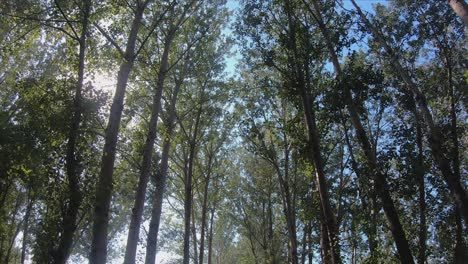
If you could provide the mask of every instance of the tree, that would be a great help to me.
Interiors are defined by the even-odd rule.
[[[90,263],[105,263],[107,256],[107,236],[109,216],[109,209],[111,200],[113,180],[114,162],[116,153],[117,139],[122,113],[124,98],[129,76],[135,60],[138,54],[138,50],[136,50],[136,43],[144,12],[150,0],[137,1],[135,12],[124,53],[119,47],[118,49],[124,59],[120,66],[117,78],[117,84],[107,126],[101,164],[101,170],[99,175],[99,179],[96,191],[96,196],[94,212],[93,231],[93,237],[90,256]],[[116,41],[108,39],[113,43]]]

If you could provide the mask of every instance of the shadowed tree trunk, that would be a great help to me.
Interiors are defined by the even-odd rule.
[[[86,50],[88,29],[91,4],[90,0],[83,1],[82,16],[82,25],[81,34],[79,40],[78,80],[75,91],[73,110],[73,115],[71,121],[67,145],[66,162],[66,173],[68,184],[69,198],[69,202],[63,218],[62,227],[62,232],[57,250],[53,255],[54,263],[59,264],[65,264],[69,256],[73,242],[73,238],[77,227],[79,209],[82,201],[82,196],[80,188],[80,164],[76,157],[77,147],[76,147],[79,135],[80,125],[82,117],[82,92],[84,80],[85,62],[85,54]]]
[[[184,77],[182,75],[178,81],[177,79],[171,99],[168,115],[168,119],[166,123],[166,129],[167,136],[164,137],[161,161],[155,177],[155,184],[156,188],[153,200],[150,224],[147,238],[146,253],[145,264],[154,264],[156,256],[158,237],[162,208],[164,194],[166,187],[169,156],[175,124],[176,116],[176,105],[178,94],[182,85]]]
[[[109,218],[109,211],[112,194],[113,184],[114,161],[115,160],[118,134],[123,108],[125,93],[130,73],[133,67],[135,56],[135,50],[137,38],[143,15],[149,0],[142,2],[138,1],[127,42],[123,60],[118,73],[115,93],[105,134],[105,140],[101,164],[101,168],[98,181],[95,200],[91,250],[89,259],[91,264],[101,264],[106,263],[107,255],[107,242]]]
[[[147,187],[151,171],[151,167],[155,141],[156,141],[159,113],[161,106],[161,100],[164,87],[164,83],[168,72],[169,64],[169,54],[175,31],[172,24],[170,27],[169,33],[166,38],[160,64],[155,91],[152,104],[150,121],[147,136],[142,155],[142,161],[139,180],[130,222],[124,261],[124,264],[130,264],[135,263],[136,252],[139,239],[139,234],[143,212]]]
[[[321,252],[320,250],[321,255],[321,259],[322,263],[327,264],[332,263],[330,251],[330,245],[329,238],[325,222],[321,219],[320,230],[320,238]]]
[[[419,209],[419,245],[418,260],[418,264],[424,264],[426,260],[426,242],[427,234],[426,213],[425,190],[425,184],[424,179],[425,171],[424,167],[423,144],[423,137],[422,132],[421,121],[419,115],[415,106],[413,110],[415,119],[416,133],[417,157],[416,171],[416,175],[418,184],[418,189],[419,195],[418,199]]]

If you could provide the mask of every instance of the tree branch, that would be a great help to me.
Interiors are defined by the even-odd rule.
[[[93,24],[104,37],[114,46],[122,57],[125,58],[125,53],[111,36],[102,28],[96,23],[93,23]]]

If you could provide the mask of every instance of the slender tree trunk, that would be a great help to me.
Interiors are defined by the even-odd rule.
[[[205,228],[206,222],[206,216],[208,208],[207,207],[208,202],[209,186],[211,174],[211,167],[212,157],[213,156],[209,155],[208,160],[208,167],[207,176],[205,179],[204,194],[203,199],[202,216],[201,220],[200,239],[199,261],[199,264],[203,264],[204,250],[205,232],[206,226]]]
[[[161,59],[157,80],[157,84],[153,98],[149,127],[142,155],[142,162],[140,172],[140,176],[130,222],[124,261],[124,264],[131,264],[135,263],[136,254],[139,238],[139,234],[143,212],[146,193],[151,171],[152,160],[157,133],[157,128],[162,95],[169,65],[169,54],[174,34],[172,27],[165,41],[163,53]]]
[[[302,69],[297,68],[301,65],[298,60],[299,56],[297,49],[295,30],[296,25],[293,19],[293,11],[290,1],[285,1],[285,8],[288,15],[288,21],[290,34],[289,45],[292,50],[294,56],[292,59],[291,65],[294,67],[294,71],[298,88],[302,100],[302,104],[304,109],[306,122],[308,130],[308,136],[311,147],[312,156],[311,159],[315,168],[316,178],[320,200],[324,223],[328,234],[331,247],[331,252],[332,262],[335,264],[341,263],[340,249],[337,222],[330,202],[326,180],[323,161],[321,156],[322,154],[320,144],[320,140],[316,125],[315,115],[311,101],[310,95],[306,87],[306,80]]]
[[[118,72],[116,89],[105,134],[105,142],[102,157],[101,166],[96,193],[92,234],[92,240],[90,256],[90,264],[101,264],[106,263],[107,255],[107,241],[109,217],[109,212],[113,186],[113,176],[118,134],[123,108],[124,97],[130,73],[134,64],[135,56],[135,48],[138,34],[144,11],[149,1],[147,0],[143,3],[139,3],[133,20],[125,52],[125,57]]]
[[[214,217],[215,209],[214,207],[209,211],[211,211],[210,218],[209,234],[208,247],[208,264],[212,264],[212,259],[213,241],[213,235]]]
[[[368,203],[364,197],[363,193],[366,193],[372,196],[372,205],[376,204],[375,203],[375,191],[372,187],[370,191],[365,189],[362,184],[358,184],[358,188],[362,194],[359,195],[361,200],[363,215],[368,219],[364,225],[363,231],[367,237],[371,259],[373,261],[377,261],[376,250],[377,246],[376,235],[376,212],[375,207],[370,211]],[[346,145],[348,146],[348,150],[350,157],[351,163],[351,167],[355,174],[357,178],[359,183],[364,180],[363,176],[358,166],[354,153],[354,149],[349,138],[348,133],[348,129],[346,125],[346,121],[342,113],[341,114],[342,124],[343,126]]]
[[[191,229],[193,241],[193,244],[192,242],[194,252],[193,257],[194,264],[198,264],[198,256],[199,258],[198,252],[198,248],[197,244],[198,244],[197,236],[195,218],[196,220],[195,213],[195,209],[192,205],[191,216]],[[193,201],[193,195],[192,197],[192,203]]]
[[[289,256],[289,262],[294,264],[298,263],[297,245],[296,222],[296,213],[295,206],[293,202],[290,185],[289,164],[290,152],[286,135],[286,132],[284,135],[283,149],[284,147],[284,172],[280,169],[280,165],[275,159],[274,166],[277,172],[278,177],[280,185],[283,209],[283,212],[285,216],[289,242],[288,246]]]
[[[418,183],[419,199],[418,201],[419,205],[419,245],[418,260],[418,264],[424,264],[426,260],[426,242],[427,234],[426,213],[425,190],[425,186],[424,177],[425,173],[424,171],[424,167],[422,135],[422,130],[420,122],[419,113],[417,113],[417,109],[413,109],[415,118],[416,132],[416,140],[417,148],[418,152],[417,157],[416,174]]]
[[[271,259],[273,263],[276,263],[276,253],[273,248],[273,212],[272,191],[272,186],[271,188],[272,181],[272,177],[271,175],[268,179],[269,183],[268,194],[267,217],[268,235],[268,251],[269,249],[268,255]]]
[[[91,5],[91,0],[84,0],[83,7],[82,28],[79,43],[78,81],[75,91],[73,115],[70,126],[67,146],[66,163],[66,173],[68,182],[69,196],[69,203],[64,215],[61,229],[62,233],[60,237],[59,245],[53,257],[53,262],[57,264],[65,264],[69,256],[73,243],[73,239],[77,226],[79,210],[82,200],[82,194],[80,190],[80,165],[76,155],[77,150],[76,146],[79,135],[80,124],[82,115],[82,92],[84,80],[86,46]]]
[[[312,222],[310,219],[309,224],[310,228],[308,234],[308,264],[312,264],[313,262],[313,248],[312,231]]]
[[[21,255],[21,264],[24,264],[26,260],[27,247],[29,235],[29,223],[32,209],[34,202],[33,200],[30,196],[29,199],[24,218],[23,231],[23,237]],[[30,193],[29,196],[31,195]]]
[[[196,142],[198,130],[199,125],[202,111],[202,107],[200,107],[197,114],[193,131],[193,135],[191,136],[190,143],[189,159],[188,162],[187,173],[185,173],[185,188],[184,211],[184,222],[185,220],[184,229],[184,236],[183,259],[183,264],[189,264],[190,256],[190,248],[189,250],[190,242],[190,232],[191,214],[193,198],[192,188],[193,170],[193,166],[195,158],[196,150]]]
[[[460,167],[459,151],[458,130],[455,97],[453,84],[452,77],[452,69],[451,65],[450,58],[446,57],[446,66],[448,82],[448,88],[450,99],[451,136],[452,144],[452,160],[454,171],[455,176],[459,179],[461,178]],[[457,225],[456,234],[455,261],[457,264],[466,261],[465,257],[466,257],[468,253],[464,242],[463,233],[463,224],[461,218],[460,209],[455,205],[454,211]],[[465,220],[465,223],[468,227],[468,221]],[[443,53],[447,54],[446,52]],[[466,3],[465,6],[466,9]],[[468,19],[468,13],[467,16]]]
[[[446,182],[458,208],[462,214],[466,224],[468,221],[468,195],[461,182],[460,179],[451,167],[449,159],[445,156],[445,152],[442,145],[444,139],[439,127],[435,125],[431,112],[427,104],[427,100],[424,94],[419,90],[417,86],[411,78],[408,72],[400,63],[398,54],[391,48],[379,32],[370,22],[359,7],[354,0],[350,0],[353,4],[364,22],[371,31],[378,42],[387,52],[391,61],[391,64],[407,85],[410,91],[414,94],[417,105],[421,112],[427,127],[428,135],[428,140],[434,159]]]
[[[304,264],[305,264],[306,260],[306,258],[308,255],[308,247],[307,249],[309,242],[309,236],[312,231],[311,221],[310,223],[310,221],[306,223],[303,231],[302,246],[301,263]]]
[[[9,227],[9,235],[11,234],[11,238],[8,242],[7,248],[4,260],[4,263],[10,263],[10,256],[15,243],[15,241],[19,233],[24,222],[23,218],[14,229],[14,233],[10,233],[13,229],[13,225]],[[12,213],[11,219],[12,219],[11,223],[14,225],[14,221],[18,213],[18,211],[22,202],[22,199],[17,199],[16,203],[15,204],[15,208]]]
[[[458,16],[461,18],[465,25],[466,26],[468,26],[468,7],[464,0],[448,0],[450,6],[457,15]]]
[[[146,252],[145,264],[154,264],[156,256],[158,237],[162,208],[164,194],[166,187],[167,176],[169,156],[175,124],[176,116],[176,104],[179,91],[183,81],[183,76],[181,76],[180,80],[177,81],[175,87],[171,100],[166,127],[167,127],[167,137],[164,137],[162,153],[160,166],[156,174],[155,181],[156,188],[153,200],[151,217],[147,239]]]

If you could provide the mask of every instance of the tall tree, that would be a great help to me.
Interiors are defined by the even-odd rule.
[[[107,258],[107,243],[109,216],[109,211],[112,194],[113,176],[118,134],[123,108],[123,103],[126,89],[130,73],[137,55],[138,55],[136,48],[137,39],[143,17],[144,12],[150,1],[146,0],[142,1],[138,0],[136,4],[134,15],[127,41],[125,51],[121,54],[123,59],[118,72],[116,88],[105,133],[105,142],[102,156],[101,167],[98,184],[96,190],[96,194],[94,210],[93,231],[93,236],[90,255],[90,264],[105,263]],[[122,49],[118,48],[119,52]]]
[[[140,176],[135,199],[135,203],[133,207],[128,236],[124,264],[135,263],[137,244],[139,240],[139,234],[147,186],[150,174],[152,161],[152,157],[154,150],[154,144],[156,139],[158,119],[159,119],[159,112],[161,108],[161,100],[163,92],[165,79],[169,69],[169,55],[173,40],[182,23],[186,21],[186,14],[189,13],[194,1],[191,1],[182,7],[182,13],[178,17],[174,12],[175,7],[171,5],[171,11],[168,15],[170,20],[164,43],[164,46],[159,65],[155,90],[151,108],[151,115],[149,123],[149,128],[142,155],[142,163],[140,169]]]
[[[376,184],[376,189],[380,196],[385,213],[390,224],[390,229],[393,235],[401,261],[407,263],[414,263],[411,251],[398,215],[389,191],[389,187],[381,168],[379,168],[374,151],[374,149],[360,120],[349,86],[345,82],[342,85],[344,101],[352,122],[356,130],[357,136],[365,154],[367,163],[370,169]],[[321,8],[319,2],[314,0],[313,5],[314,10],[309,6],[310,13],[313,15],[323,35],[329,52],[336,76],[339,81],[343,79],[343,73],[336,52],[336,48],[331,40],[330,33],[328,29],[323,21]]]
[[[85,54],[87,47],[87,40],[90,21],[89,21],[91,9],[91,0],[85,0],[81,8],[81,33],[78,39],[79,44],[78,67],[78,78],[74,98],[73,111],[67,145],[66,163],[66,169],[68,181],[69,193],[69,204],[63,218],[63,232],[61,236],[58,248],[55,254],[55,258],[54,263],[65,264],[69,256],[73,241],[74,234],[78,223],[78,215],[82,200],[82,196],[80,184],[81,165],[78,160],[77,153],[77,140],[79,140],[79,133],[82,116],[82,93],[84,81],[85,69]],[[61,9],[60,4],[56,1],[57,8],[61,11],[64,18],[68,21],[68,19]]]
[[[439,126],[435,124],[433,116],[428,106],[427,99],[425,95],[418,87],[411,77],[407,70],[401,64],[399,51],[391,47],[385,39],[381,32],[371,23],[361,9],[354,0],[351,1],[365,25],[369,28],[377,42],[387,53],[392,66],[406,84],[408,89],[415,97],[418,108],[421,112],[425,122],[429,144],[433,157],[447,184],[457,205],[458,209],[463,215],[465,222],[468,222],[468,195],[461,183],[460,179],[454,171],[450,161],[444,154],[443,144],[444,139]]]

